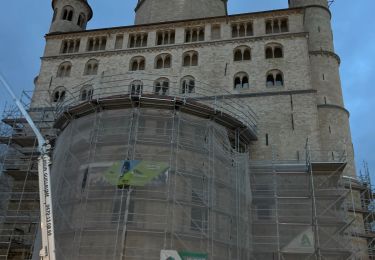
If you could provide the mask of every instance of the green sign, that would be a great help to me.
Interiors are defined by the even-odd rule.
[[[106,180],[110,183],[114,185],[142,186],[150,184],[158,185],[166,182],[167,177],[167,173],[169,168],[168,164],[161,162],[146,161],[136,160],[129,160],[125,161],[117,161],[106,171],[104,175]]]
[[[179,254],[182,259],[183,260],[207,260],[208,258],[208,254],[202,253],[186,252],[179,252]]]

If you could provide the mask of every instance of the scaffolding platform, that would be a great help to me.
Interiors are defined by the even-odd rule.
[[[70,119],[83,117],[99,109],[108,110],[122,109],[138,107],[141,108],[154,108],[156,109],[165,108],[169,110],[175,110],[207,119],[211,119],[216,122],[234,131],[240,129],[242,141],[247,143],[257,139],[256,133],[252,129],[248,128],[240,121],[228,114],[224,113],[204,104],[199,103],[191,98],[168,97],[156,95],[145,94],[141,95],[125,95],[109,96],[107,97],[80,103],[78,105],[65,110],[58,118],[54,126],[55,128],[62,129],[66,126]]]
[[[333,173],[338,175],[339,176],[341,175],[343,170],[346,166],[347,163],[345,162],[311,162],[311,167],[314,174],[324,174],[328,173],[332,174]]]
[[[27,120],[24,118],[3,118],[1,121],[6,124],[13,127],[14,126],[16,125],[14,124],[27,124]]]
[[[0,137],[0,143],[4,144],[8,144],[10,142],[17,145],[21,147],[34,147],[37,140],[34,136],[13,136],[10,140],[9,137]]]

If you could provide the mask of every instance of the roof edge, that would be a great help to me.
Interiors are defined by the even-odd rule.
[[[59,32],[46,34],[46,37],[60,35],[77,33],[88,32],[93,32],[102,30],[121,29],[132,28],[163,25],[169,24],[173,24],[189,22],[200,21],[204,21],[216,19],[229,19],[231,18],[244,16],[251,15],[258,15],[271,13],[275,12],[296,11],[301,11],[301,12],[306,8],[302,7],[296,7],[294,8],[289,8],[269,10],[266,11],[252,12],[236,14],[220,16],[200,18],[172,21],[167,21],[155,23],[143,24],[137,24],[120,26],[101,28],[92,29],[83,31],[71,32]],[[58,0],[53,0],[56,1]]]

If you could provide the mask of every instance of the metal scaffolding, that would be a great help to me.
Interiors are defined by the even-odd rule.
[[[250,254],[250,245],[249,214],[250,196],[247,166],[248,154],[237,153],[232,147],[225,128],[212,121],[184,113],[177,109],[171,110],[134,106],[130,108],[99,111],[78,120],[72,120],[64,130],[56,145],[53,186],[56,200],[56,229],[57,255],[62,259],[159,259],[161,249],[170,249],[185,252],[205,253],[209,259],[248,259]],[[120,182],[113,171],[116,166],[125,162],[159,166],[165,169],[153,179],[143,182]]]
[[[312,153],[307,150],[306,161],[269,161],[251,162],[250,166],[251,178],[251,188],[253,195],[252,208],[253,242],[254,259],[352,259],[357,251],[351,244],[351,237],[347,230],[352,223],[352,219],[348,219],[347,210],[344,206],[348,191],[342,184],[342,172],[346,165],[344,157],[334,160],[329,157],[324,160],[314,160],[319,157],[325,152],[319,151],[319,156],[314,155],[317,151]]]
[[[367,163],[365,161],[358,177],[351,177],[345,176],[346,183],[346,187],[350,190],[351,198],[347,203],[349,206],[349,211],[352,213],[356,220],[352,228],[352,233],[354,237],[361,239],[366,242],[360,244],[361,253],[359,259],[375,259],[375,205],[374,186],[372,185],[371,178]]]
[[[375,190],[373,185],[372,185],[370,173],[368,166],[369,165],[364,161],[363,170],[360,175],[360,179],[363,189],[361,193],[361,203],[364,214],[365,234],[367,235],[368,243],[368,250],[370,259],[375,259],[375,194]]]
[[[155,75],[103,74],[73,88],[65,93],[65,99],[53,102],[52,93],[46,91],[33,94],[33,105],[29,110],[44,134],[53,138],[60,132],[56,142],[52,175],[56,231],[57,251],[59,259],[148,259],[160,259],[160,250],[167,249],[200,254],[204,258],[217,260],[280,259],[367,259],[358,257],[358,249],[352,239],[362,238],[365,233],[352,227],[363,213],[367,231],[372,231],[373,192],[363,187],[371,187],[369,179],[358,180],[359,201],[363,212],[357,210],[354,185],[341,177],[347,161],[344,151],[311,151],[306,145],[306,156],[298,161],[279,161],[274,158],[268,161],[251,161],[248,152],[249,141],[255,139],[257,134],[256,115],[249,107],[237,100],[235,95],[195,82],[191,92],[171,87],[179,84],[172,78],[165,95],[156,95]],[[15,110],[8,110],[4,116],[1,141],[7,151],[0,150],[3,172],[1,179],[0,259],[31,259],[39,218],[39,205],[35,157],[35,138],[24,120]],[[136,165],[160,170],[144,173],[144,179],[135,178],[143,172],[138,168],[130,174],[122,168]],[[134,78],[143,78],[142,84],[132,85]],[[25,104],[32,99],[26,95]],[[369,238],[370,245],[375,241]]]
[[[0,191],[1,203],[0,234],[0,259],[31,259],[39,223],[40,213],[38,182],[37,161],[38,154],[37,149],[37,141],[31,129],[21,114],[15,106],[7,105],[4,110],[0,126],[1,160]],[[40,110],[33,116],[41,118],[37,122],[45,131],[48,124],[50,129],[54,119],[47,120],[45,111]],[[21,100],[28,108],[32,98],[24,91]],[[53,131],[46,132],[50,135]]]

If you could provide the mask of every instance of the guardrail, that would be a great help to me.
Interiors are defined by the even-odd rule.
[[[307,159],[311,162],[335,162],[339,163],[346,162],[347,160],[347,154],[345,150],[338,151],[328,150],[308,150],[306,151],[307,155]]]
[[[142,97],[144,95],[154,95],[155,98],[165,99],[166,96],[178,99],[200,102],[212,108],[219,113],[225,113],[238,120],[246,126],[251,129],[253,133],[257,134],[257,122],[258,118],[249,105],[236,98],[234,94],[221,88],[216,88],[202,82],[195,80],[194,86],[188,85],[184,92],[178,80],[179,79],[168,76],[169,80],[168,89],[164,95],[158,95],[155,90],[154,79],[155,75],[134,73],[132,74],[103,74],[76,86],[65,92],[64,99],[54,104],[56,111],[56,118],[70,108],[89,100],[98,100],[112,96],[126,95]],[[93,92],[85,97],[82,94],[82,89],[92,87]],[[141,87],[137,87],[132,88],[132,83],[136,81],[142,82]],[[190,86],[193,90],[189,91]]]

